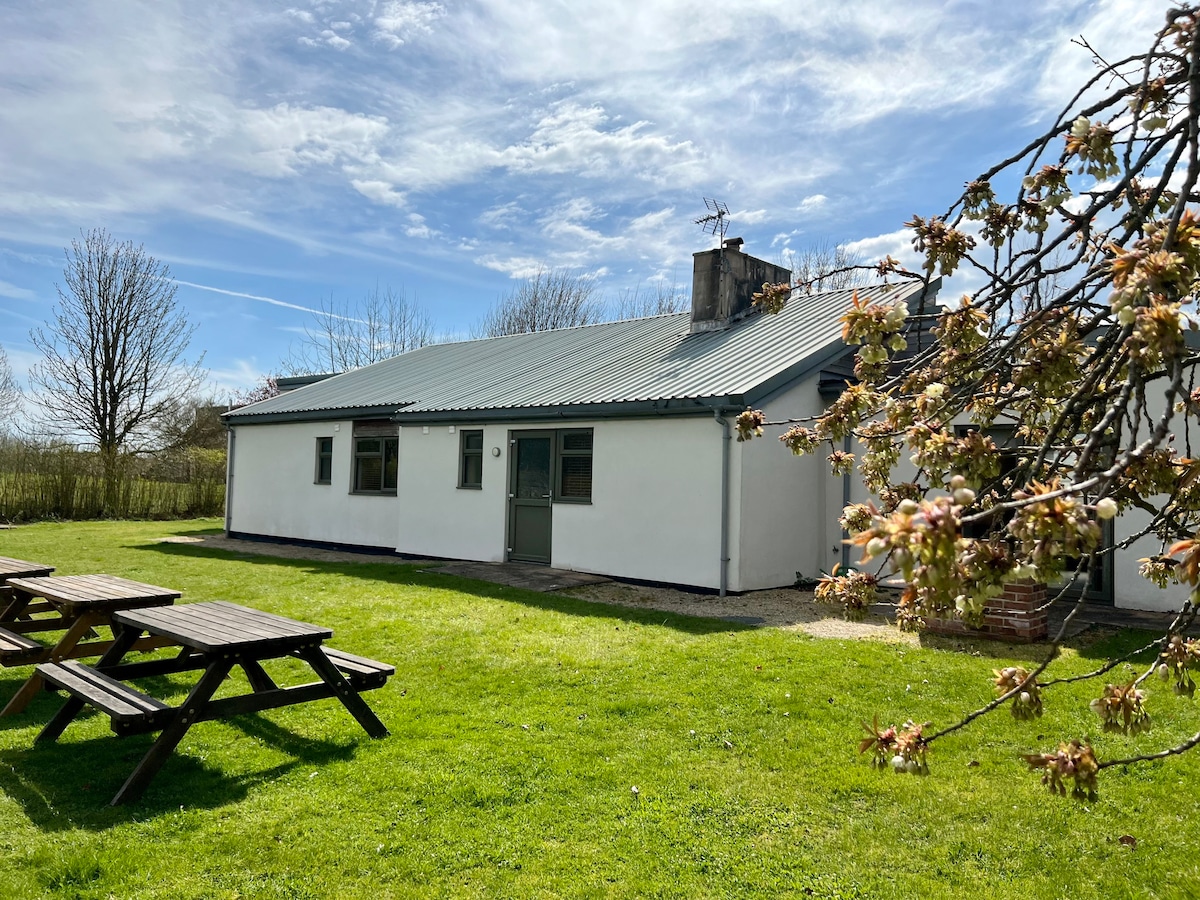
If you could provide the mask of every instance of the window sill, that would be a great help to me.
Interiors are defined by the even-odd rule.
[[[388,491],[356,491],[352,490],[348,493],[353,496],[372,497],[396,497],[398,492],[394,490]]]
[[[482,485],[471,485],[461,484],[457,486],[457,489],[462,490],[467,490],[482,491]]]
[[[592,500],[589,498],[574,498],[554,497],[553,502],[557,504],[586,505],[592,505]]]

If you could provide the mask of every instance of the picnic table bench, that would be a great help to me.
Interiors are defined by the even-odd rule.
[[[71,695],[34,742],[54,741],[87,704],[109,715],[112,729],[117,735],[162,731],[111,802],[114,806],[139,797],[193,724],[335,696],[372,738],[388,736],[388,730],[359,695],[363,691],[382,687],[395,670],[392,666],[322,646],[332,630],[227,602],[218,601],[113,613],[116,641],[93,667],[72,660],[39,664],[37,671],[49,689],[61,689]],[[173,707],[124,683],[133,678],[199,670],[201,675],[180,707]],[[263,667],[261,662],[293,656],[307,663],[321,680],[307,684],[279,687]],[[175,657],[123,664],[121,660],[143,635],[167,639],[182,647]],[[244,670],[252,692],[212,699],[236,665]]]
[[[6,581],[12,595],[0,613],[0,665],[8,667],[101,655],[113,645],[111,640],[95,639],[97,627],[111,627],[113,614],[121,610],[168,605],[181,596],[179,591],[103,574],[92,575],[16,577]],[[0,716],[21,712],[42,688],[41,676],[36,670],[0,712]],[[56,644],[49,646],[30,638],[29,634],[46,631],[64,631]],[[143,650],[171,643],[163,638],[146,637],[134,649]]]

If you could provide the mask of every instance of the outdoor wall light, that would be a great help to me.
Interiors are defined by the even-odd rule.
[[[498,457],[501,455],[501,451],[499,447],[492,447],[491,453],[493,457]]]

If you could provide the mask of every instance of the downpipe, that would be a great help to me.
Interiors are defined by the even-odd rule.
[[[232,523],[232,511],[234,468],[235,431],[233,427],[227,425],[227,460],[225,526],[226,537],[230,535]]]
[[[723,416],[720,409],[714,409],[714,419],[722,430],[721,512],[720,517],[720,576],[719,597],[726,597],[728,585],[729,551],[729,464],[732,438],[730,424]]]

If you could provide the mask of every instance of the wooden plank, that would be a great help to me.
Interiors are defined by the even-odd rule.
[[[6,629],[0,627],[0,665],[7,667],[28,665],[39,662],[48,656],[49,649],[38,642]]]
[[[12,577],[36,577],[49,575],[56,568],[44,564],[6,557],[0,557],[0,581],[6,580]]]
[[[41,644],[20,634],[4,628],[0,628],[0,652],[7,650],[19,650],[44,649]]]
[[[78,662],[42,663],[37,669],[43,680],[59,687],[72,695],[101,710],[117,721],[144,719],[148,714],[171,709],[168,705],[102,673]]]
[[[395,673],[394,666],[351,654],[330,647],[322,647],[323,652],[338,669],[347,675],[356,674],[360,675],[381,674],[389,677]]]
[[[169,603],[181,596],[179,591],[108,575],[101,574],[12,579],[8,582],[12,587],[35,596],[43,597],[59,605],[74,606],[104,606],[121,605],[131,607]]]
[[[133,625],[154,633],[170,637],[182,644],[208,652],[246,652],[250,655],[267,658],[273,650],[275,655],[283,655],[287,650],[304,646],[314,646],[333,632],[329,629],[292,620],[222,601],[118,612],[113,614],[114,621]]]

